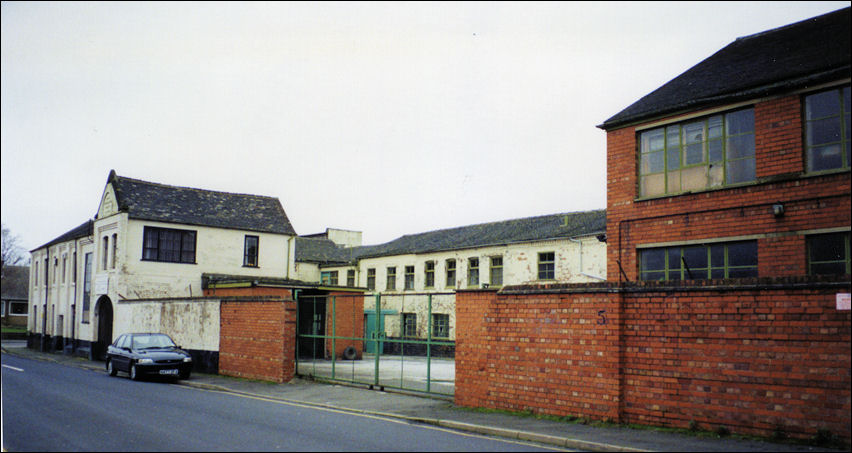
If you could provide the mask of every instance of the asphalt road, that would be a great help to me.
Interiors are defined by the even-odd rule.
[[[6,354],[2,358],[2,448],[8,451],[369,451],[551,451],[551,448],[463,433],[376,417],[204,390],[171,384],[167,381],[131,381],[121,372],[117,378],[102,373],[46,362],[28,360]]]

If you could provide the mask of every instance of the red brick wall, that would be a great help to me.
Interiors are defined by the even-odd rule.
[[[769,436],[778,429],[794,437],[809,437],[824,428],[848,440],[850,436],[850,312],[835,310],[835,292],[849,292],[849,284],[789,279],[756,279],[746,286],[709,289],[715,282],[690,282],[674,289],[655,283],[620,286],[613,283],[597,285],[559,285],[552,287],[509,287],[501,291],[461,291],[457,293],[456,405],[560,415],[570,415],[652,425],[688,427],[692,421],[708,431],[723,425],[733,432]]]
[[[223,298],[220,307],[220,330],[219,373],[224,375],[277,382],[286,382],[292,379],[295,373],[296,303],[292,299],[269,296]]]
[[[326,313],[326,331],[328,335],[356,338],[364,338],[364,296],[360,293],[355,294],[350,292],[331,292],[327,298]],[[357,358],[361,358],[363,351],[363,341],[348,339],[334,339],[335,358],[339,359],[343,358],[343,351],[350,346],[355,348]],[[331,356],[332,346],[332,339],[327,339],[325,343],[327,356]]]
[[[852,221],[851,179],[849,171],[827,175],[802,177],[805,167],[803,156],[801,109],[799,96],[789,96],[755,104],[755,143],[757,183],[745,186],[637,201],[637,148],[635,127],[629,127],[607,132],[607,193],[608,199],[607,222],[608,249],[607,270],[610,281],[622,279],[618,262],[628,279],[634,281],[638,276],[637,246],[643,244],[755,235],[761,237],[758,242],[759,277],[804,275],[805,271],[803,231],[837,227],[848,227]],[[772,216],[771,206],[778,202],[785,204],[785,214],[781,217]]]

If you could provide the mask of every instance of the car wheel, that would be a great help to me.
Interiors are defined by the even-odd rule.
[[[184,371],[179,374],[179,379],[184,380],[188,379],[190,376],[191,371]]]
[[[111,376],[116,376],[117,372],[112,361],[108,359],[107,364],[107,371],[110,377]]]
[[[137,371],[137,367],[135,363],[131,365],[130,370],[130,378],[135,381],[139,380],[140,377]]]

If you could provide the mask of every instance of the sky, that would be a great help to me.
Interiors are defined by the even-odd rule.
[[[383,243],[404,235],[472,224],[606,207],[606,135],[597,125],[738,38],[848,7],[851,2],[568,2],[375,3],[3,2],[2,10],[1,220],[28,252],[94,217],[110,170],[122,176],[171,185],[278,197],[298,235],[319,233],[330,227],[363,232],[363,244]]]

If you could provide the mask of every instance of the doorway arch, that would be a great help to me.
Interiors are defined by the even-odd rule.
[[[98,318],[98,328],[95,356],[98,359],[104,359],[108,345],[112,344],[113,328],[113,310],[112,303],[108,296],[105,295],[98,298],[96,311]]]

